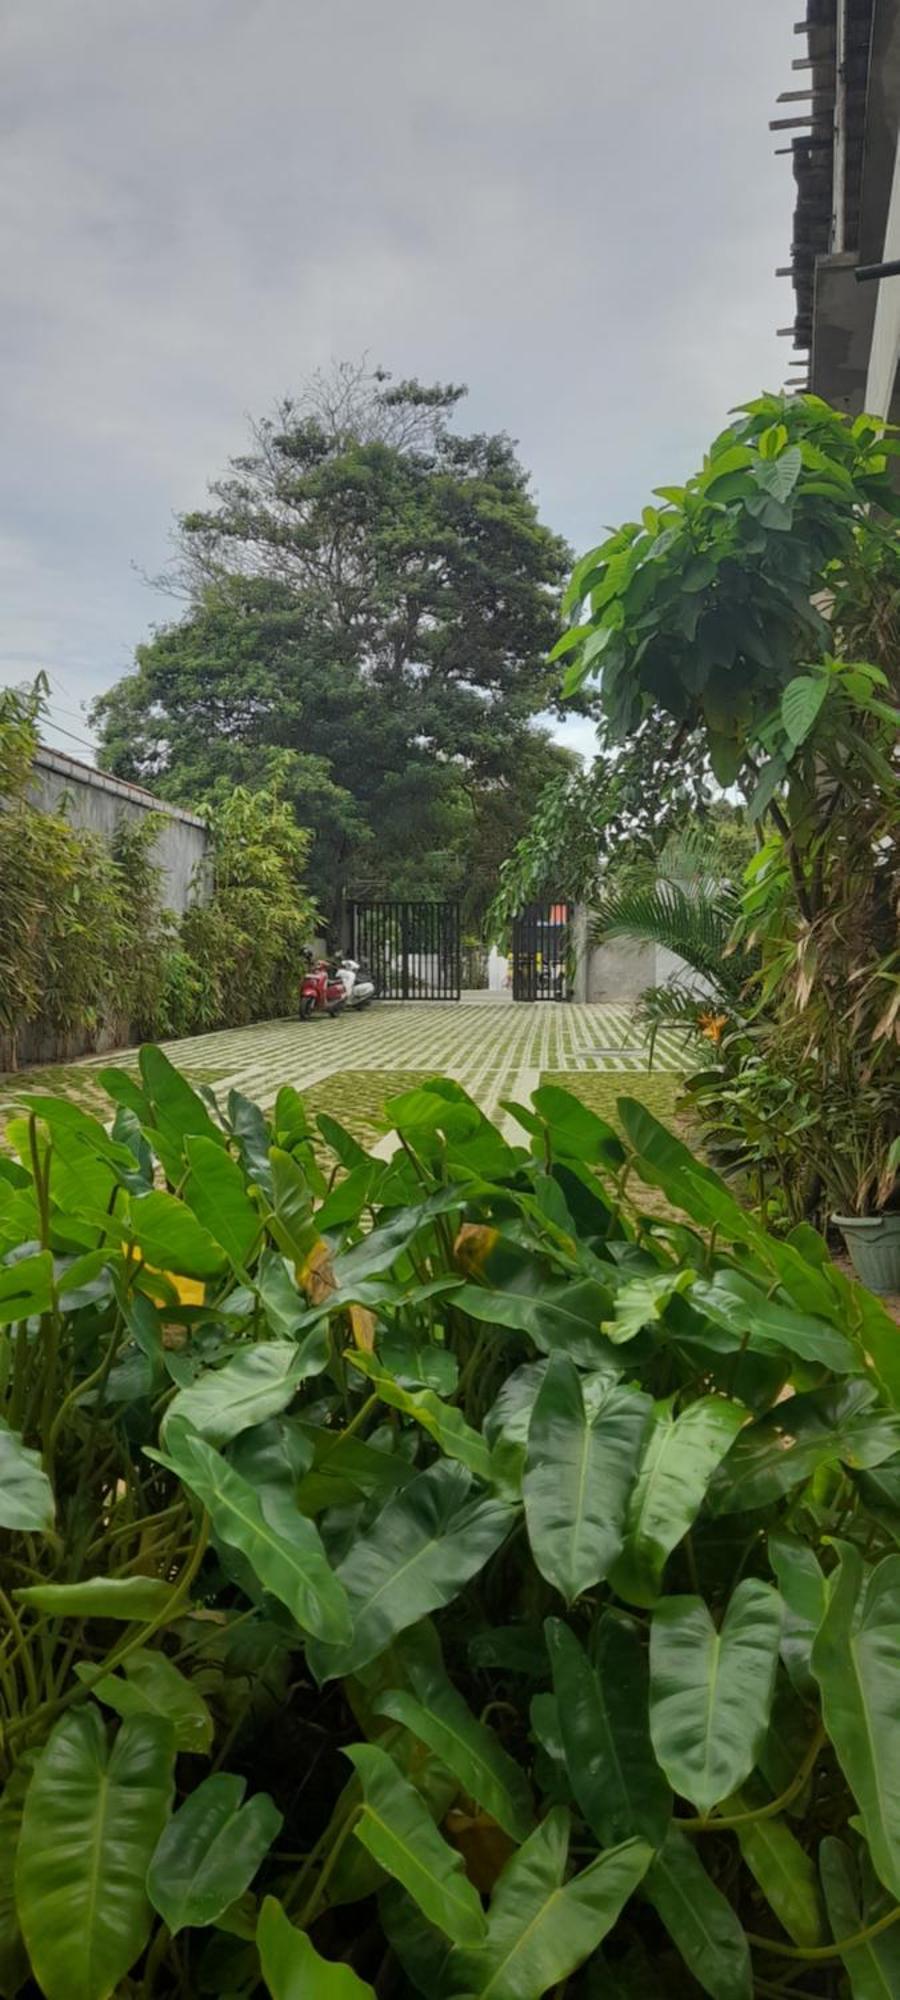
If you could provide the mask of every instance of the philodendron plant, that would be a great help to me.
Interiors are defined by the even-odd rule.
[[[0,1995],[96,2000],[111,1996],[273,1996],[275,2000],[529,2000],[609,1997],[900,1994],[900,1339],[881,1304],[845,1279],[810,1228],[775,1241],[715,1175],[635,1101],[622,1101],[618,1133],[553,1085],[509,1110],[524,1143],[495,1130],[456,1084],[439,1080],[391,1102],[399,1149],[384,1162],[324,1115],[311,1131],[299,1096],[285,1088],[268,1116],[235,1092],[222,1107],[146,1048],[137,1074],[108,1070],[109,1127],[62,1098],[24,1096],[0,1162],[0,1752]]]

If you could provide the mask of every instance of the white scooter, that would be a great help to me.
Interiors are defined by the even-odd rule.
[[[344,1008],[349,1009],[360,1009],[370,1006],[376,998],[376,988],[373,979],[364,975],[360,963],[349,957],[343,957],[337,965],[336,979],[343,985],[345,994]]]

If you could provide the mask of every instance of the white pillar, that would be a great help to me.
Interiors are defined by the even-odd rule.
[[[879,280],[864,406],[867,413],[887,419],[892,401],[900,356],[900,275]],[[881,261],[887,262],[900,258],[900,137],[898,137],[891,194]]]

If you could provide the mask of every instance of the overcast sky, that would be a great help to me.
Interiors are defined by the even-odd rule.
[[[3,404],[0,531],[1,683],[49,671],[58,747],[85,754],[60,728],[89,737],[80,707],[128,669],[136,642],[174,609],[140,579],[166,562],[173,514],[202,502],[206,483],[243,444],[247,412],[260,414],[331,357],[369,356],[397,373],[468,382],[467,426],[508,430],[518,441],[545,519],[580,549],[645,502],[652,486],[686,476],[736,400],[782,383],[790,349],[774,332],[791,315],[788,283],[773,277],[791,239],[791,161],[775,158],[767,123],[796,51],[794,0],[302,0],[6,0],[0,40],[0,388]]]

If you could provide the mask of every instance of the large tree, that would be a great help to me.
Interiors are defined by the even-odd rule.
[[[545,659],[555,631],[568,550],[540,521],[524,472],[507,437],[455,434],[449,422],[462,390],[391,382],[383,372],[341,367],[253,429],[251,447],[211,489],[211,506],[181,519],[174,581],[187,597],[187,614],[138,649],[136,670],[101,699],[96,708],[105,767],[186,800],[213,794],[234,783],[263,783],[274,751],[294,753],[279,774],[300,818],[315,834],[310,877],[331,915],[341,890],[463,895],[473,922],[491,897],[495,867],[525,826],[536,793],[566,758],[532,720],[553,698],[556,675]]]

